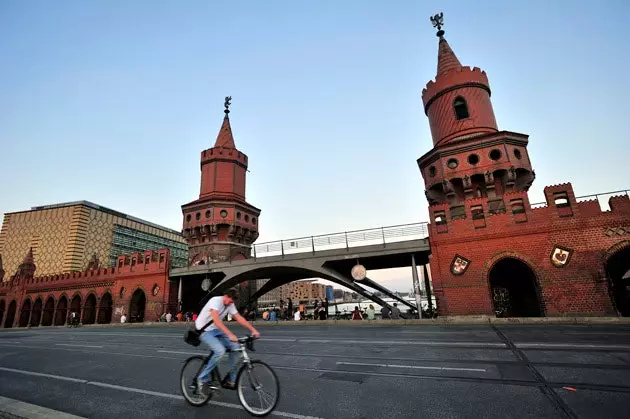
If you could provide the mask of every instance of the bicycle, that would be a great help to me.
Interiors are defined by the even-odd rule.
[[[73,321],[71,317],[67,322],[66,325],[69,328],[75,327],[76,328],[80,327],[81,325],[80,321],[78,319],[74,320]]]
[[[221,379],[218,364],[212,372],[212,380],[220,381],[222,388],[230,389],[225,385],[234,370],[238,369],[234,388],[237,392],[240,403],[247,412],[254,416],[261,417],[266,416],[274,410],[279,400],[280,394],[280,385],[276,374],[269,365],[259,360],[252,360],[249,356],[247,350],[254,351],[253,344],[254,336],[238,338],[239,349],[234,350],[241,353],[241,357],[235,362],[233,368]],[[217,391],[210,388],[208,395],[200,393],[196,380],[211,358],[212,353],[206,356],[197,355],[190,357],[185,361],[180,374],[180,387],[184,397],[189,404],[198,407],[205,405]],[[266,408],[256,409],[245,399],[245,391],[248,387],[256,392],[261,402],[269,400],[270,404]],[[269,374],[272,382],[271,391],[275,391],[275,396],[264,390],[259,380],[254,373],[254,368]],[[192,378],[187,379],[185,375],[189,368],[193,373]],[[245,379],[249,379],[249,386],[244,383]],[[197,362],[201,364],[197,367],[193,366]]]

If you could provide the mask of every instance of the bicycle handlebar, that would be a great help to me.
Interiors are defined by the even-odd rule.
[[[251,335],[247,336],[238,338],[238,341],[240,344],[245,346],[247,350],[251,351],[255,351],[253,344],[253,341],[257,339],[254,336]]]

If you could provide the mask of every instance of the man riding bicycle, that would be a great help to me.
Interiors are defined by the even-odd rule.
[[[238,339],[221,320],[229,313],[237,323],[251,331],[252,335],[256,338],[260,336],[259,332],[242,316],[238,312],[234,304],[238,297],[238,292],[234,289],[230,289],[221,296],[211,298],[202,309],[195,321],[196,330],[202,329],[210,320],[214,322],[201,333],[200,340],[206,344],[213,353],[208,363],[199,376],[197,384],[200,392],[206,396],[209,392],[209,388],[216,389],[221,387],[221,383],[213,382],[208,386],[211,373],[227,349],[231,350],[230,354],[229,367],[231,371],[230,376],[224,387],[235,389],[236,371],[232,370],[237,359]]]

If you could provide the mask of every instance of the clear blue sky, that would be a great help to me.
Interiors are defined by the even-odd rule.
[[[237,147],[249,156],[248,201],[262,209],[260,241],[427,220],[426,202],[416,159],[431,148],[430,130],[422,109],[421,90],[436,72],[437,40],[428,16],[444,11],[446,37],[463,65],[479,66],[489,73],[492,97],[499,128],[530,134],[530,152],[537,175],[530,197],[533,202],[543,200],[544,185],[572,181],[577,195],[630,188],[628,168],[629,53],[630,7],[626,1],[428,1],[185,1],[0,1],[0,8],[0,213],[27,209],[32,206],[85,199],[179,230],[182,222],[180,205],[196,198],[199,191],[199,152],[213,144],[222,120],[223,96],[233,96],[231,119]]]

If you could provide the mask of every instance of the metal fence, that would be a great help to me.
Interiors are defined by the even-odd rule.
[[[630,196],[630,190],[619,190],[617,191],[607,192],[596,194],[582,196],[576,197],[576,202],[582,202],[592,200],[596,200],[599,202],[600,208],[604,211],[610,210],[608,200],[613,196],[626,195]],[[547,206],[547,202],[539,202],[537,203],[531,204],[531,208],[541,208]]]
[[[385,245],[395,242],[423,239],[428,237],[428,222],[417,223],[376,228],[297,238],[256,244],[252,246],[251,254],[252,258],[258,258],[308,252],[314,253],[318,251],[349,248],[361,246],[376,245]]]

